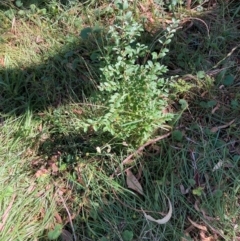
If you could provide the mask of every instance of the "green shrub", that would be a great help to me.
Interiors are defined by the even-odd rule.
[[[168,104],[169,88],[169,80],[163,76],[167,71],[167,67],[159,63],[161,59],[169,52],[166,46],[170,42],[178,22],[175,23],[168,27],[162,37],[158,39],[162,47],[160,52],[151,52],[148,46],[139,42],[141,34],[144,30],[142,24],[135,21],[130,11],[127,11],[128,6],[127,2],[123,2],[118,9],[118,16],[114,25],[110,27],[107,36],[107,45],[105,48],[105,54],[102,58],[104,66],[101,69],[101,74],[99,88],[99,92],[97,98],[98,103],[103,103],[104,107],[101,111],[101,115],[94,120],[90,120],[89,124],[93,125],[95,130],[100,129],[111,134],[115,137],[128,142],[129,144],[138,145],[149,139],[153,132],[172,119],[174,115],[164,111]]]

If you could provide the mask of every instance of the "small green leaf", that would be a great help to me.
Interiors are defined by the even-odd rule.
[[[221,190],[218,189],[214,191],[214,196],[216,196],[218,198],[222,197],[223,193]]]
[[[128,20],[132,17],[132,13],[133,12],[129,11],[125,14],[125,19]]]
[[[223,81],[223,83],[225,86],[229,86],[233,84],[234,82],[234,76],[232,75],[227,75]]]
[[[231,102],[231,106],[233,109],[237,109],[239,106],[238,100],[232,100]]]
[[[197,196],[201,196],[203,192],[203,188],[202,187],[198,187],[195,189],[193,189],[192,193]]]
[[[128,8],[128,4],[126,0],[125,1],[119,0],[115,0],[114,4],[117,8],[121,10],[126,10],[124,9]]]
[[[177,130],[175,130],[174,132],[173,130],[172,137],[173,139],[179,141],[181,141],[183,137],[183,135],[181,131]]]
[[[8,10],[4,12],[5,16],[6,16],[10,19],[12,20],[14,17],[15,11],[12,10],[14,9],[9,9],[11,10]]]
[[[92,61],[96,61],[100,59],[101,55],[97,52],[93,52],[90,56],[90,58]]]
[[[133,238],[133,232],[128,230],[125,230],[122,235],[123,240],[126,241],[131,241]]]
[[[207,102],[203,101],[202,101],[198,104],[203,108],[207,108]]]
[[[188,104],[186,100],[182,99],[180,99],[179,102],[180,105],[181,103],[181,107],[184,111],[184,109],[188,108]]]
[[[63,171],[67,170],[67,164],[66,163],[62,163],[59,167],[59,171]]]
[[[198,104],[203,108],[210,108],[214,107],[217,103],[215,100],[212,100],[205,102],[206,101],[202,101]]]
[[[54,240],[56,239],[61,235],[62,231],[62,225],[58,224],[57,223],[54,229],[54,230],[49,231],[48,234],[48,239],[50,240]]]
[[[7,196],[11,196],[12,195],[14,191],[13,187],[9,186],[4,190],[4,196],[6,197]]]
[[[204,71],[201,71],[197,72],[197,78],[199,79],[203,79],[205,76],[205,72]]]
[[[215,100],[211,100],[207,102],[207,107],[210,108],[214,107],[217,103]]]
[[[124,1],[122,6],[123,10],[124,10],[128,9],[129,5],[128,7],[128,1]]]
[[[22,0],[17,0],[15,3],[17,7],[20,7],[24,4],[20,1]]]
[[[158,54],[156,52],[152,52],[152,59],[154,60],[158,59]]]
[[[197,12],[201,12],[205,9],[203,7],[199,5],[199,6],[196,7]]]
[[[25,11],[24,10],[20,10],[19,9],[18,14],[22,16],[25,15]]]
[[[89,33],[92,33],[92,28],[91,27],[87,27],[82,30],[81,31],[80,35],[83,40],[86,40],[88,37]]]
[[[196,183],[194,179],[189,179],[188,182],[191,186],[194,186]]]
[[[30,7],[30,9],[33,11],[31,12],[35,12],[36,8],[36,5],[35,4],[31,4]]]
[[[44,15],[48,14],[47,13],[47,11],[44,7],[43,9],[39,9],[38,8],[37,13]]]
[[[233,161],[236,162],[240,161],[240,155],[234,155],[233,157]]]
[[[74,26],[80,28],[82,26],[82,22],[81,19],[76,19],[74,23]]]

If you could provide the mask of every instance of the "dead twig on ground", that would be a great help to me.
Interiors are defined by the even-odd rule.
[[[168,133],[167,133],[161,136],[159,136],[151,140],[150,140],[143,145],[139,147],[136,151],[123,160],[121,164],[122,166],[127,164],[132,161],[130,160],[135,156],[141,153],[144,149],[146,147],[152,144],[156,143],[156,142],[166,138],[169,136],[170,136],[171,132],[170,132]],[[114,174],[112,174],[112,177],[121,170],[118,167]]]
[[[2,229],[3,229],[8,217],[13,204],[16,197],[16,194],[14,194],[10,203],[9,204],[2,217],[2,222],[0,224],[0,231],[2,231]]]

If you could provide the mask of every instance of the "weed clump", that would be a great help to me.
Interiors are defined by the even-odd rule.
[[[100,115],[94,119],[88,120],[88,124],[93,126],[94,130],[100,130],[110,133],[118,139],[126,141],[130,144],[137,145],[141,144],[148,139],[156,129],[160,128],[168,121],[172,120],[174,116],[172,113],[166,113],[165,110],[168,104],[168,100],[170,85],[170,79],[163,76],[167,71],[167,67],[160,63],[160,59],[164,57],[169,50],[165,47],[169,44],[177,26],[177,21],[173,21],[172,25],[166,29],[162,36],[158,40],[163,48],[158,52],[152,52],[147,45],[140,42],[139,38],[144,30],[142,25],[133,19],[132,12],[128,10],[127,2],[120,5],[116,4],[118,15],[114,24],[109,29],[106,39],[107,44],[102,52],[105,54],[101,58],[103,65],[101,71],[100,82],[98,88],[98,92],[95,101],[105,107],[101,109]]]

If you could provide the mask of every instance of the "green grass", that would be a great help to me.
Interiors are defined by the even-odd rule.
[[[96,36],[85,42],[79,37],[81,30],[89,26],[106,30],[114,20],[114,12],[106,11],[106,7],[113,7],[107,1],[76,3],[69,5],[55,1],[37,1],[35,9],[30,10],[30,5],[35,1],[25,1],[20,10],[12,4],[4,5],[4,1],[0,5],[0,162],[0,240],[49,240],[48,236],[58,223],[71,239],[74,235],[80,240],[200,240],[201,230],[191,224],[188,218],[207,229],[204,235],[219,240],[234,240],[240,237],[240,188],[239,163],[240,159],[239,130],[240,99],[239,88],[239,62],[240,16],[238,2],[218,3],[216,8],[199,13],[186,11],[183,5],[175,10],[175,14],[182,22],[169,47],[169,52],[162,61],[169,69],[168,75],[186,81],[178,86],[179,94],[172,99],[168,108],[177,113],[181,111],[179,99],[185,99],[188,103],[188,107],[181,116],[172,121],[173,132],[170,137],[147,147],[142,154],[136,157],[133,164],[125,166],[119,164],[134,151],[133,147],[124,145],[121,141],[102,131],[95,131],[90,127],[85,133],[86,121],[99,115],[99,103],[94,102],[92,96],[96,92],[99,81],[101,64],[95,57],[101,47]],[[157,51],[161,46],[153,44],[160,27],[164,27],[162,19],[170,19],[167,12],[160,11],[160,6],[150,7],[147,0],[130,4],[130,8],[139,22],[146,21],[146,30],[139,39]],[[143,188],[144,196],[135,193],[127,188],[125,171],[129,167],[137,177]],[[173,212],[170,221],[164,225],[159,225],[145,219],[141,209],[146,210],[156,219],[162,218],[168,211],[167,195],[173,205]],[[234,119],[234,123],[213,133],[210,129],[227,124]],[[120,175],[112,176],[121,165]],[[155,19],[154,25],[143,19]],[[158,130],[155,134],[161,135],[163,131]],[[209,30],[209,38],[207,34],[206,24]]]

